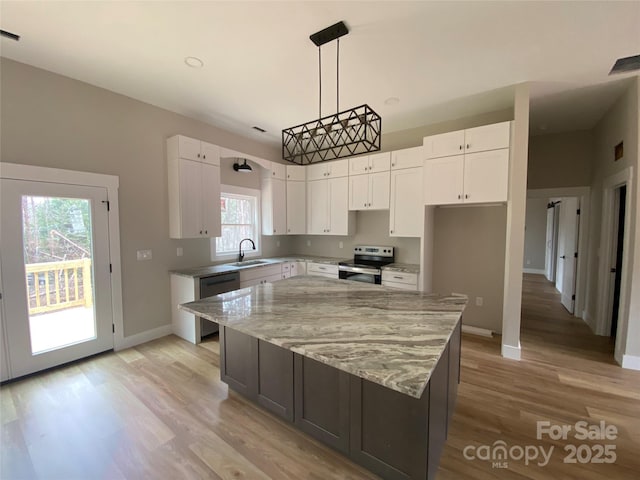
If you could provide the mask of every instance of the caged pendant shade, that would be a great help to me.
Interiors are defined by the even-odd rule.
[[[380,150],[381,132],[381,118],[372,108],[365,104],[339,112],[339,38],[347,34],[348,30],[343,21],[338,23],[310,36],[310,38],[318,48],[319,55],[320,93],[319,103],[321,107],[321,94],[322,90],[321,75],[321,45],[337,39],[337,80],[336,113],[323,117],[319,111],[320,118],[282,130],[282,155],[285,160],[302,165],[351,156]]]

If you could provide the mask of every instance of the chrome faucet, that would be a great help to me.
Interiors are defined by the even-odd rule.
[[[241,240],[239,244],[239,251],[238,262],[242,262],[244,257],[244,254],[242,250],[242,244],[243,242],[248,240],[252,245],[252,249],[255,250],[256,250],[255,243],[250,238],[246,238],[242,240]]]

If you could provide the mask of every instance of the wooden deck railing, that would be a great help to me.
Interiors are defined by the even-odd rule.
[[[45,313],[76,306],[82,306],[89,307],[93,305],[91,259],[86,258],[77,260],[43,263],[26,264],[26,279],[29,304],[29,314]]]

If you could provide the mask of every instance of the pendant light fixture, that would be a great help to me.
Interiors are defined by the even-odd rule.
[[[347,26],[341,21],[310,36],[311,41],[318,47],[319,71],[319,119],[282,130],[282,155],[285,160],[302,165],[351,156],[380,150],[381,132],[381,117],[366,104],[343,111],[339,110],[339,53],[340,37],[349,34]],[[333,40],[337,40],[336,113],[322,117],[322,85],[321,46]]]

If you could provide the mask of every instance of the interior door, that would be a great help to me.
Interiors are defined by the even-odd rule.
[[[562,202],[562,207],[560,213],[560,231],[563,231],[563,237],[561,258],[563,265],[562,276],[559,278],[562,283],[562,291],[561,302],[570,313],[574,314],[576,274],[577,260],[578,221],[579,217],[577,213],[579,206],[578,198],[565,198]]]
[[[107,190],[103,188],[2,179],[0,192],[2,221],[0,233],[0,260],[3,291],[3,314],[10,376],[14,378],[108,350],[113,348],[111,289],[108,232]]]

